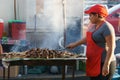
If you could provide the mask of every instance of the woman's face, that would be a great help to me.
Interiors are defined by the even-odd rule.
[[[98,14],[89,14],[89,18],[91,23],[96,24],[98,20]]]

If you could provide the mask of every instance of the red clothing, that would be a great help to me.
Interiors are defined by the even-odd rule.
[[[92,36],[92,32],[87,32],[87,51],[86,55],[87,57],[86,66],[86,70],[87,76],[93,76],[91,77],[98,76],[99,75],[101,70],[100,71],[101,65],[101,59],[102,53],[104,49],[105,48],[100,47],[93,41]]]

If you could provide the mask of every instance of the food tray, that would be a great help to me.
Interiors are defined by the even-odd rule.
[[[46,60],[46,58],[23,58],[23,60]]]
[[[6,59],[2,59],[2,61],[13,61],[26,60],[86,60],[88,58],[84,57],[79,57],[77,58],[47,58],[49,59],[45,58],[18,58]]]
[[[2,61],[13,61],[24,60],[21,58],[14,58],[10,59],[2,59]]]
[[[84,57],[81,57],[77,58],[50,58],[47,60],[84,60],[88,59]]]

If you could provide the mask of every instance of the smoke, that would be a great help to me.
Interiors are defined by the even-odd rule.
[[[45,0],[44,5],[44,10],[43,14],[39,13],[36,14],[36,30],[40,29],[40,34],[37,32],[36,32],[32,35],[35,35],[31,37],[33,38],[34,37],[33,43],[32,41],[31,44],[32,42],[32,47],[37,47],[44,48],[55,49],[59,47],[58,42],[60,38],[60,36],[63,36],[63,31],[64,27],[63,22],[63,13],[62,11],[63,7],[61,1],[62,0]],[[40,37],[41,39],[38,38]]]
[[[41,45],[40,44],[41,48],[43,48],[56,49],[59,47],[58,43],[60,36],[59,38],[59,34],[55,33],[52,33],[48,34],[44,37]]]
[[[36,31],[34,32],[27,32],[27,40],[29,40],[30,46],[30,48],[38,48],[36,47],[42,48],[46,48],[55,49],[60,47],[59,45],[59,41],[61,38],[62,36],[63,38],[65,34],[67,38],[67,45],[69,41],[70,42],[72,42],[68,40],[76,37],[75,36],[79,37],[78,36],[77,33],[78,34],[80,35],[80,33],[81,19],[80,19],[82,15],[82,5],[80,4],[84,3],[80,1],[82,0],[49,0],[44,0],[44,5],[42,13],[35,13],[33,17],[32,17],[29,15],[26,17],[28,21],[27,20],[27,25],[31,26],[32,25],[33,29],[34,27]],[[29,11],[30,11],[33,16],[32,9],[26,8],[26,9],[30,9],[26,11]],[[70,31],[74,29],[74,31],[72,32]],[[76,35],[70,35],[72,34],[72,33]],[[35,6],[33,5],[32,5],[33,7]],[[64,1],[64,5],[63,2],[63,1]],[[67,29],[69,30],[64,30]],[[28,5],[27,7],[29,7]],[[26,12],[28,13],[30,12]],[[76,32],[77,34],[75,34]],[[33,12],[34,14],[34,11]],[[78,33],[77,32],[78,30]],[[69,36],[71,37],[68,37]]]

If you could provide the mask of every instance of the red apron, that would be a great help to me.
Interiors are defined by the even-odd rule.
[[[86,65],[86,72],[87,76],[92,76],[90,77],[98,76],[100,74],[101,68],[101,59],[102,53],[104,49],[105,48],[103,48],[99,46],[93,41],[92,36],[92,32],[87,32],[87,50],[86,54],[87,58]]]

